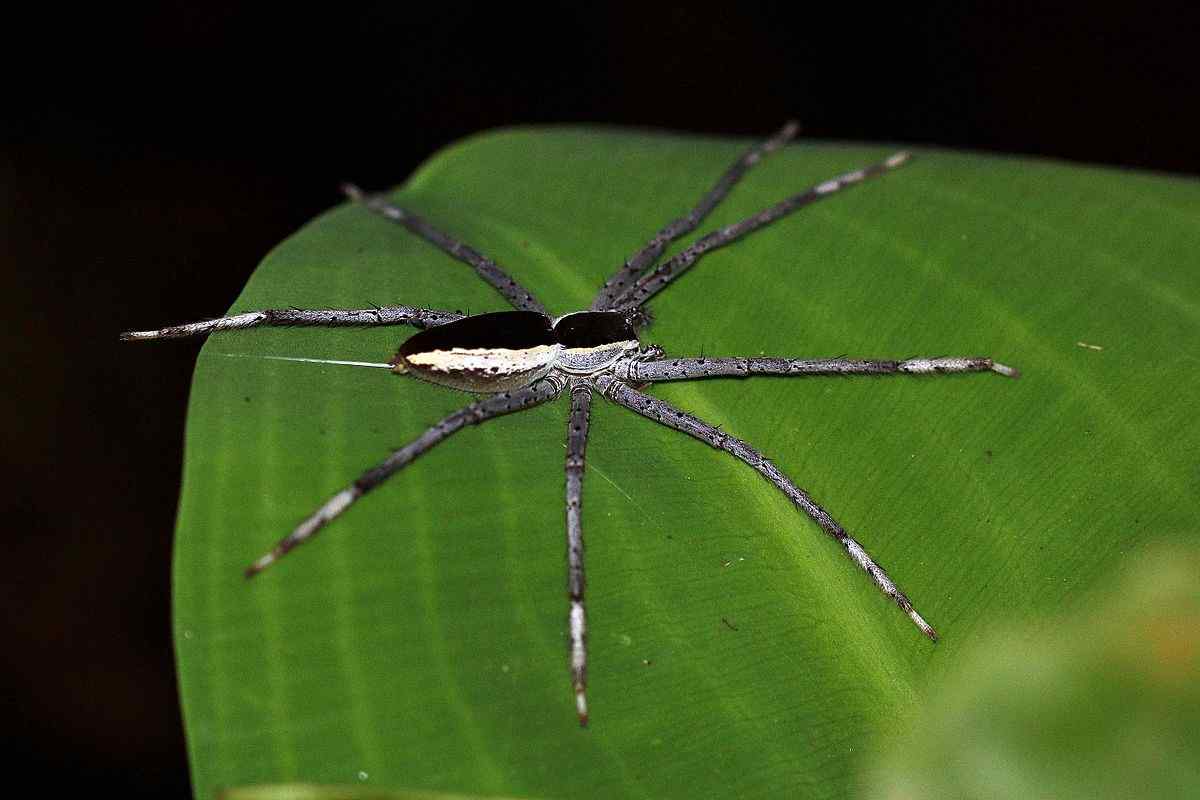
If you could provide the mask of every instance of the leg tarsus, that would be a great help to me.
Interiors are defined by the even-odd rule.
[[[1017,379],[1021,377],[1021,372],[1016,368],[1005,365],[998,362],[993,362],[992,367],[992,371],[1007,377]]]

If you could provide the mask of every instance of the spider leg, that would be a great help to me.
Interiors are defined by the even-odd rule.
[[[453,312],[405,306],[390,306],[365,309],[272,309],[252,311],[230,316],[147,331],[129,331],[121,333],[119,338],[123,341],[134,341],[175,338],[262,326],[353,326],[408,325],[422,329],[436,326],[462,319],[464,315]]]
[[[717,182],[685,216],[675,219],[659,231],[646,245],[629,257],[618,271],[607,280],[591,305],[591,310],[598,311],[612,308],[616,299],[625,289],[627,283],[635,280],[643,271],[657,260],[669,243],[693,230],[725,197],[749,169],[759,162],[762,158],[787,144],[798,133],[799,125],[791,121],[769,139],[750,148],[725,172]]]
[[[337,493],[304,520],[267,553],[255,561],[245,572],[247,578],[253,577],[277,561],[297,546],[312,538],[322,528],[335,519],[359,499],[438,444],[467,425],[476,425],[498,416],[525,410],[553,399],[560,394],[566,383],[560,378],[551,376],[532,385],[510,392],[501,393],[474,403],[447,416],[408,444],[394,451],[383,461],[363,474],[350,485]]]
[[[350,200],[362,203],[370,210],[402,225],[452,257],[473,267],[477,274],[504,296],[515,309],[547,314],[545,307],[524,287],[519,284],[495,262],[463,242],[456,239],[435,227],[419,215],[388,202],[380,196],[368,196],[359,188],[351,184],[343,184],[342,190]]]
[[[581,521],[582,490],[592,394],[592,388],[585,382],[574,378],[570,386],[571,408],[568,423],[566,465],[566,506],[570,655],[571,674],[580,726],[586,726],[588,719],[586,699],[587,669],[584,551]]]
[[[610,308],[638,307],[650,299],[669,283],[689,268],[706,253],[729,244],[812,203],[825,198],[843,189],[884,173],[902,165],[910,158],[908,153],[900,152],[879,163],[843,174],[786,199],[747,218],[706,235],[650,272],[643,275],[610,304]]]
[[[747,358],[686,358],[646,361],[631,359],[618,364],[617,376],[634,383],[647,383],[720,377],[744,378],[753,375],[782,375],[786,376],[880,374],[941,374],[992,371],[1007,377],[1019,377],[1020,371],[985,357],[958,357],[912,358],[904,360],[859,360],[842,358],[814,360],[778,358],[751,357]]]
[[[795,484],[759,452],[746,443],[659,399],[633,389],[610,375],[601,375],[593,379],[595,387],[609,399],[650,419],[694,437],[717,449],[724,450],[752,467],[783,492],[786,496],[844,548],[851,559],[870,576],[873,582],[905,612],[916,626],[933,641],[938,641],[936,632],[913,607],[910,601],[885,572],[868,554],[865,549],[802,489]]]

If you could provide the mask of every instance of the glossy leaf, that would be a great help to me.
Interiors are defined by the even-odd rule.
[[[871,755],[905,740],[909,718],[958,669],[963,651],[998,619],[1039,625],[1150,540],[1194,540],[1200,331],[1200,184],[1165,177],[985,155],[920,151],[905,169],[831,198],[709,257],[651,303],[657,321],[645,337],[675,354],[832,356],[991,355],[1023,369],[1020,382],[991,376],[723,380],[659,386],[654,393],[757,445],[859,537],[944,636],[936,647],[923,638],[820,531],[757,474],[725,455],[598,399],[594,410],[585,489],[592,727],[577,728],[566,667],[563,472],[566,401],[466,429],[365,499],[313,541],[249,584],[240,571],[334,491],[471,397],[378,370],[266,360],[261,355],[386,361],[410,329],[260,330],[214,336],[199,358],[190,406],[175,568],[176,646],[196,794],[237,786],[300,782],[503,797],[847,796]],[[424,165],[395,197],[504,264],[556,313],[584,308],[606,275],[665,222],[689,207],[746,143],[626,132],[558,129],[493,132],[452,146]],[[464,266],[363,208],[342,205],[308,225],[265,258],[232,309],[413,304],[475,312],[504,309],[503,301]],[[760,164],[701,229],[727,224],[804,187],[889,154],[888,148],[802,142]]]

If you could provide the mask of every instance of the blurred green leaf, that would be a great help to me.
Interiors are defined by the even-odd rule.
[[[383,361],[409,330],[259,330],[214,337],[200,354],[190,406],[175,568],[176,643],[193,776],[198,797],[229,786],[298,782],[517,797],[846,796],[875,751],[904,739],[910,718],[995,619],[1037,621],[1066,606],[1147,540],[1195,541],[1200,333],[1200,185],[1191,181],[1053,163],[948,152],[923,152],[902,171],[829,199],[711,256],[651,304],[657,321],[646,337],[675,354],[895,357],[987,353],[1023,369],[1025,378],[735,379],[660,386],[654,392],[757,445],[829,509],[881,561],[945,638],[936,648],[923,638],[821,532],[753,471],[707,446],[597,400],[583,505],[588,554],[592,728],[577,729],[566,666],[563,468],[566,403],[560,402],[462,432],[356,506],[316,540],[249,584],[240,570],[328,496],[469,397],[383,371],[261,360],[264,355]],[[438,154],[395,196],[512,269],[556,313],[585,307],[603,278],[665,222],[693,204],[745,143],[614,131],[510,130],[466,140]],[[388,222],[347,204],[327,213],[276,248],[256,271],[233,310],[402,303],[480,312],[505,306],[470,270]],[[801,188],[887,155],[888,149],[802,142],[758,166],[702,229],[725,225]]]
[[[1019,629],[992,636],[964,657],[958,673],[935,696],[912,734],[874,774],[872,796],[884,798],[1089,798],[1194,798],[1200,796],[1200,582],[1200,551],[1175,548],[1155,553],[1096,593],[1085,610],[1057,621],[1053,628],[1034,633]]]

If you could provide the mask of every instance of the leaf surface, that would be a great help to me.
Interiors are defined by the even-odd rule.
[[[213,337],[200,354],[191,397],[175,563],[176,646],[194,783],[200,798],[227,787],[295,782],[502,797],[847,796],[865,759],[905,736],[912,713],[958,666],[960,654],[996,620],[1036,621],[1067,605],[1149,540],[1193,541],[1196,521],[1200,328],[1200,184],[1167,177],[975,154],[923,151],[904,169],[821,202],[705,259],[650,304],[657,321],[644,337],[674,354],[828,356],[992,355],[1023,370],[1019,382],[994,376],[754,379],[662,385],[651,391],[759,447],[861,540],[944,636],[932,646],[815,525],[743,463],[597,398],[585,488],[592,727],[576,727],[567,670],[563,487],[566,400],[462,431],[359,503],[312,542],[248,584],[241,570],[335,491],[471,397],[382,371],[261,359],[266,355],[384,362],[411,329],[259,329]],[[585,308],[604,278],[663,224],[692,206],[746,143],[605,130],[537,129],[494,132],[450,146],[421,168],[394,198],[499,261],[556,313]],[[474,313],[505,309],[503,300],[463,265],[364,208],[340,205],[285,241],[262,262],[232,309],[412,304]],[[801,142],[757,166],[700,229],[731,223],[802,188],[889,155],[886,148]]]

